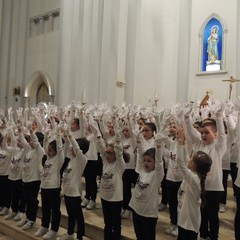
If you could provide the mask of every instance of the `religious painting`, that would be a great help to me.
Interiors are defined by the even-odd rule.
[[[49,93],[47,85],[43,82],[43,84],[42,82],[38,88],[37,93],[36,104],[37,102],[37,104],[42,102],[44,103],[48,103],[49,101]]]
[[[207,23],[204,29],[203,36],[203,42],[202,63],[202,71],[218,71],[222,69],[222,59],[223,33],[222,35],[223,31],[222,25],[219,20],[213,17],[207,22]]]

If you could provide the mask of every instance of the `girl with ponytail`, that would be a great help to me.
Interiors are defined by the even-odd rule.
[[[190,159],[187,164],[185,160],[189,158],[185,146],[185,136],[182,128],[178,130],[177,137],[178,142],[177,151],[177,159],[178,165],[180,169],[184,176],[184,179],[179,189],[178,196],[178,236],[177,240],[187,240],[185,239],[197,240],[201,221],[201,214],[200,210],[204,207],[206,203],[205,194],[205,182],[207,174],[210,170],[212,162],[211,157],[207,154],[201,151],[195,152]]]

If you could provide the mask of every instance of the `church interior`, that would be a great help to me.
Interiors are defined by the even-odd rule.
[[[177,104],[193,103],[196,107],[201,108],[207,106],[209,101],[216,99],[222,102],[233,101],[240,96],[240,10],[240,1],[236,0],[176,0],[58,0],[0,0],[0,112],[6,112],[10,108],[15,111],[20,108],[31,109],[41,105],[48,106],[55,105],[61,107],[71,106],[71,104],[88,106],[105,104],[109,106],[135,105],[143,107],[166,106]],[[84,210],[86,225],[86,239],[98,240],[103,239],[103,220],[101,214],[99,198],[95,212]],[[220,215],[220,240],[234,239],[234,216],[236,208],[232,190],[228,191],[228,210]],[[34,236],[35,228],[28,232],[20,231],[15,225],[9,228],[9,222],[0,217],[0,231],[14,239],[40,239]],[[165,234],[164,229],[169,222],[167,209],[159,214],[157,229],[157,239],[177,239]],[[131,220],[123,220],[122,233],[122,239],[127,240],[135,239],[133,228]],[[61,232],[66,232],[67,223],[65,206],[61,205],[64,217],[61,223]],[[39,209],[37,224],[40,225],[41,214]]]

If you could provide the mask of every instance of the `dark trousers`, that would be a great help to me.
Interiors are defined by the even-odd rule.
[[[236,185],[234,183],[237,177],[238,168],[237,167],[237,163],[230,163],[230,170],[231,168],[230,172],[232,180],[233,194],[235,197],[236,195]]]
[[[161,203],[165,205],[169,204],[168,203],[167,183],[166,177],[167,171],[166,167],[164,170],[164,175],[163,179],[161,183],[162,195]]]
[[[167,188],[168,200],[170,216],[170,220],[172,224],[177,225],[177,213],[178,199],[177,197],[179,188],[181,184],[181,182],[174,182],[167,180]]]
[[[120,240],[121,238],[121,217],[122,201],[112,202],[101,199],[103,215],[104,219],[104,225],[105,223],[104,230],[104,240]]]
[[[60,206],[60,201],[61,203],[60,196],[60,188],[52,189],[43,189],[42,187],[41,191],[42,209],[42,226],[46,228],[49,228],[50,221],[51,219],[51,230],[55,231],[56,232],[58,231],[61,217]]]
[[[131,210],[130,206],[129,208],[129,203],[132,195],[131,190],[132,190],[132,186],[135,186],[138,176],[134,169],[126,169],[123,174],[122,176],[123,182],[123,209]]]
[[[40,181],[34,181],[32,182],[24,182],[23,186],[26,203],[26,216],[28,220],[35,222],[37,214],[39,200],[38,202],[38,195],[40,187]]]
[[[65,203],[68,216],[68,234],[71,235],[75,232],[74,231],[75,224],[77,221],[77,239],[82,239],[82,238],[85,234],[85,223],[81,205],[82,199],[81,201],[81,196],[75,197],[71,197],[64,195]]]
[[[23,183],[21,179],[19,180],[9,180],[10,185],[11,197],[11,205],[12,211],[17,213],[18,212],[24,213],[25,211],[26,204],[25,199],[23,185]]]
[[[11,199],[10,184],[8,177],[8,175],[4,176],[0,176],[0,207],[3,207],[10,208]]]
[[[235,185],[236,193],[236,209],[237,207],[234,221],[235,236],[235,240],[240,240],[240,188]]]
[[[155,240],[156,238],[156,230],[157,218],[151,218],[138,215],[134,210],[132,214],[133,220],[134,229],[136,236],[137,240]]]
[[[87,164],[84,170],[85,182],[86,195],[85,196],[86,199],[95,201],[96,200],[97,192],[97,182],[96,180],[98,172],[98,165],[99,165],[97,161],[93,160],[89,160],[88,159]]]
[[[208,237],[212,240],[216,240],[218,239],[219,227],[219,216],[218,218],[219,207],[220,199],[221,201],[222,192],[218,191],[207,191],[206,194],[206,205],[205,207],[201,209],[201,218],[200,235],[203,239]]]
[[[177,240],[197,240],[198,238],[198,233],[195,232],[190,230],[187,230],[179,226],[178,227],[178,235]]]
[[[224,204],[225,206],[227,199],[227,184],[228,176],[230,172],[229,170],[223,170],[223,177],[222,181],[224,189],[224,192],[223,190],[222,195],[220,203]]]

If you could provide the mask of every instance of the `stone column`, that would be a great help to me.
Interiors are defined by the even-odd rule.
[[[239,44],[237,44],[236,49],[237,54],[236,55],[236,78],[239,79],[240,79],[240,70],[239,66],[240,62],[240,48]],[[240,1],[237,1],[237,43],[239,43],[240,39]],[[238,83],[234,83],[236,84],[236,96],[240,96],[240,83],[236,82]]]
[[[134,85],[136,62],[137,39],[139,35],[139,27],[141,8],[141,1],[137,0],[132,0],[128,2],[128,15],[127,30],[128,30],[127,34],[126,55],[126,63],[125,84],[125,94],[124,98],[126,102],[126,103],[131,104],[133,103],[134,95]]]
[[[72,40],[73,28],[73,19],[74,1],[69,1],[61,0],[61,22],[59,52],[60,50],[59,57],[58,75],[58,79],[57,94],[58,92],[57,100],[57,104],[63,106],[70,102],[70,98],[71,92],[74,92],[73,78],[72,71],[72,54],[77,54],[72,48],[72,44],[73,38]]]
[[[188,100],[188,82],[189,74],[188,76],[189,70],[189,58],[190,36],[191,14],[191,0],[180,0],[180,4],[179,25],[179,41],[178,52],[177,57],[178,55],[177,77],[177,84],[176,101],[179,102],[184,102]]]
[[[0,102],[0,108],[6,108],[6,106],[9,100],[7,95],[8,91],[8,82],[9,64],[8,66],[10,56],[9,47],[11,43],[11,35],[10,30],[11,32],[11,28],[12,8],[12,2],[11,0],[9,1],[3,1],[2,4],[1,13],[2,17],[1,20],[1,31],[0,52]],[[12,90],[11,93],[12,95]]]

